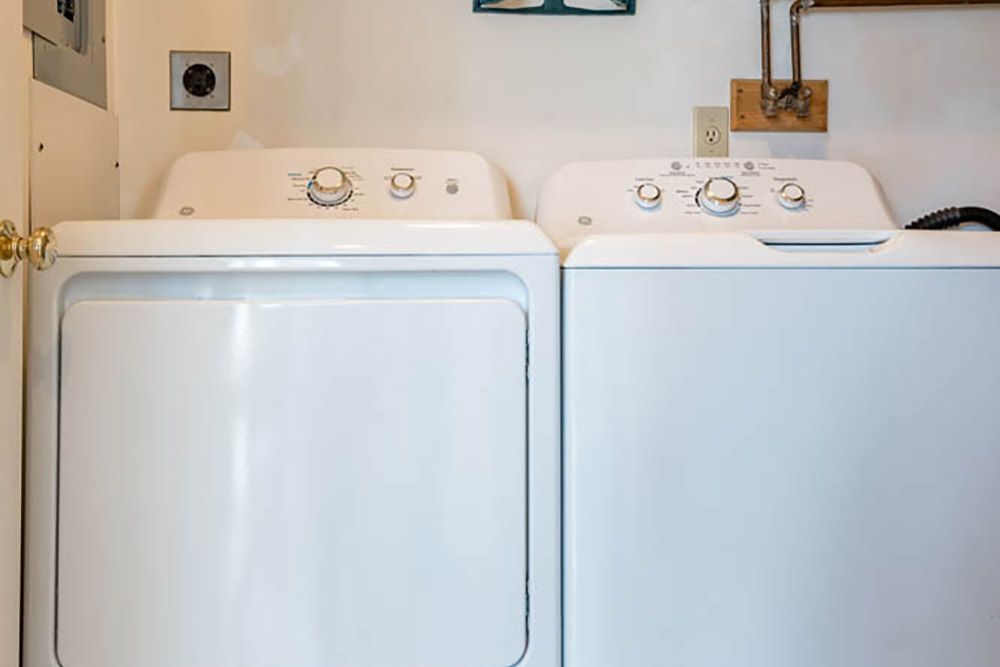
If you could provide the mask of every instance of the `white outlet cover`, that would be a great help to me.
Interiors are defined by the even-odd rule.
[[[172,51],[170,55],[171,75],[171,110],[181,110],[229,111],[231,104],[231,54],[227,52]],[[203,66],[211,71],[213,83],[210,91],[203,95],[196,95],[189,91],[185,83],[185,76],[192,67]]]
[[[693,115],[693,151],[695,157],[704,157],[723,158],[729,156],[729,107],[695,107]]]

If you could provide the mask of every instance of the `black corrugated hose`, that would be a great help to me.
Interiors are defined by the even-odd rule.
[[[954,228],[966,223],[976,223],[984,225],[995,231],[1000,231],[1000,214],[988,209],[977,207],[953,207],[926,215],[907,226],[907,229],[916,230],[942,230]]]

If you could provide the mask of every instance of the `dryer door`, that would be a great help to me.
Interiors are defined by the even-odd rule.
[[[272,667],[276,666],[499,667],[517,663],[526,649],[526,320],[520,306],[502,299],[354,301],[87,301],[71,306],[62,323],[57,651],[63,667]]]

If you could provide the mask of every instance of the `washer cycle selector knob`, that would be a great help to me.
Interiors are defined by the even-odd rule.
[[[806,193],[803,187],[795,183],[787,183],[781,189],[779,193],[779,201],[784,208],[791,210],[802,210],[807,204]]]
[[[644,183],[637,188],[636,193],[636,200],[640,207],[649,210],[659,207],[662,202],[663,193],[660,187],[651,183]]]
[[[727,178],[713,178],[708,181],[700,192],[699,201],[702,208],[708,213],[718,216],[727,216],[736,214],[740,207],[741,200],[739,187],[731,180]]]
[[[391,178],[390,185],[390,191],[393,197],[400,199],[406,199],[411,197],[415,193],[416,183],[415,177],[409,173],[401,172],[396,174]]]
[[[353,186],[347,175],[340,169],[333,167],[324,167],[315,172],[308,185],[308,196],[317,205],[329,207],[336,206],[346,201],[353,194]]]

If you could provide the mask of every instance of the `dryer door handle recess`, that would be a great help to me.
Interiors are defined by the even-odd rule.
[[[37,230],[27,237],[20,237],[12,221],[5,220],[0,223],[0,275],[8,277],[12,276],[15,269],[22,260],[27,259],[30,265],[41,271],[51,268],[57,260],[57,246],[55,234],[49,229],[44,227]]]

